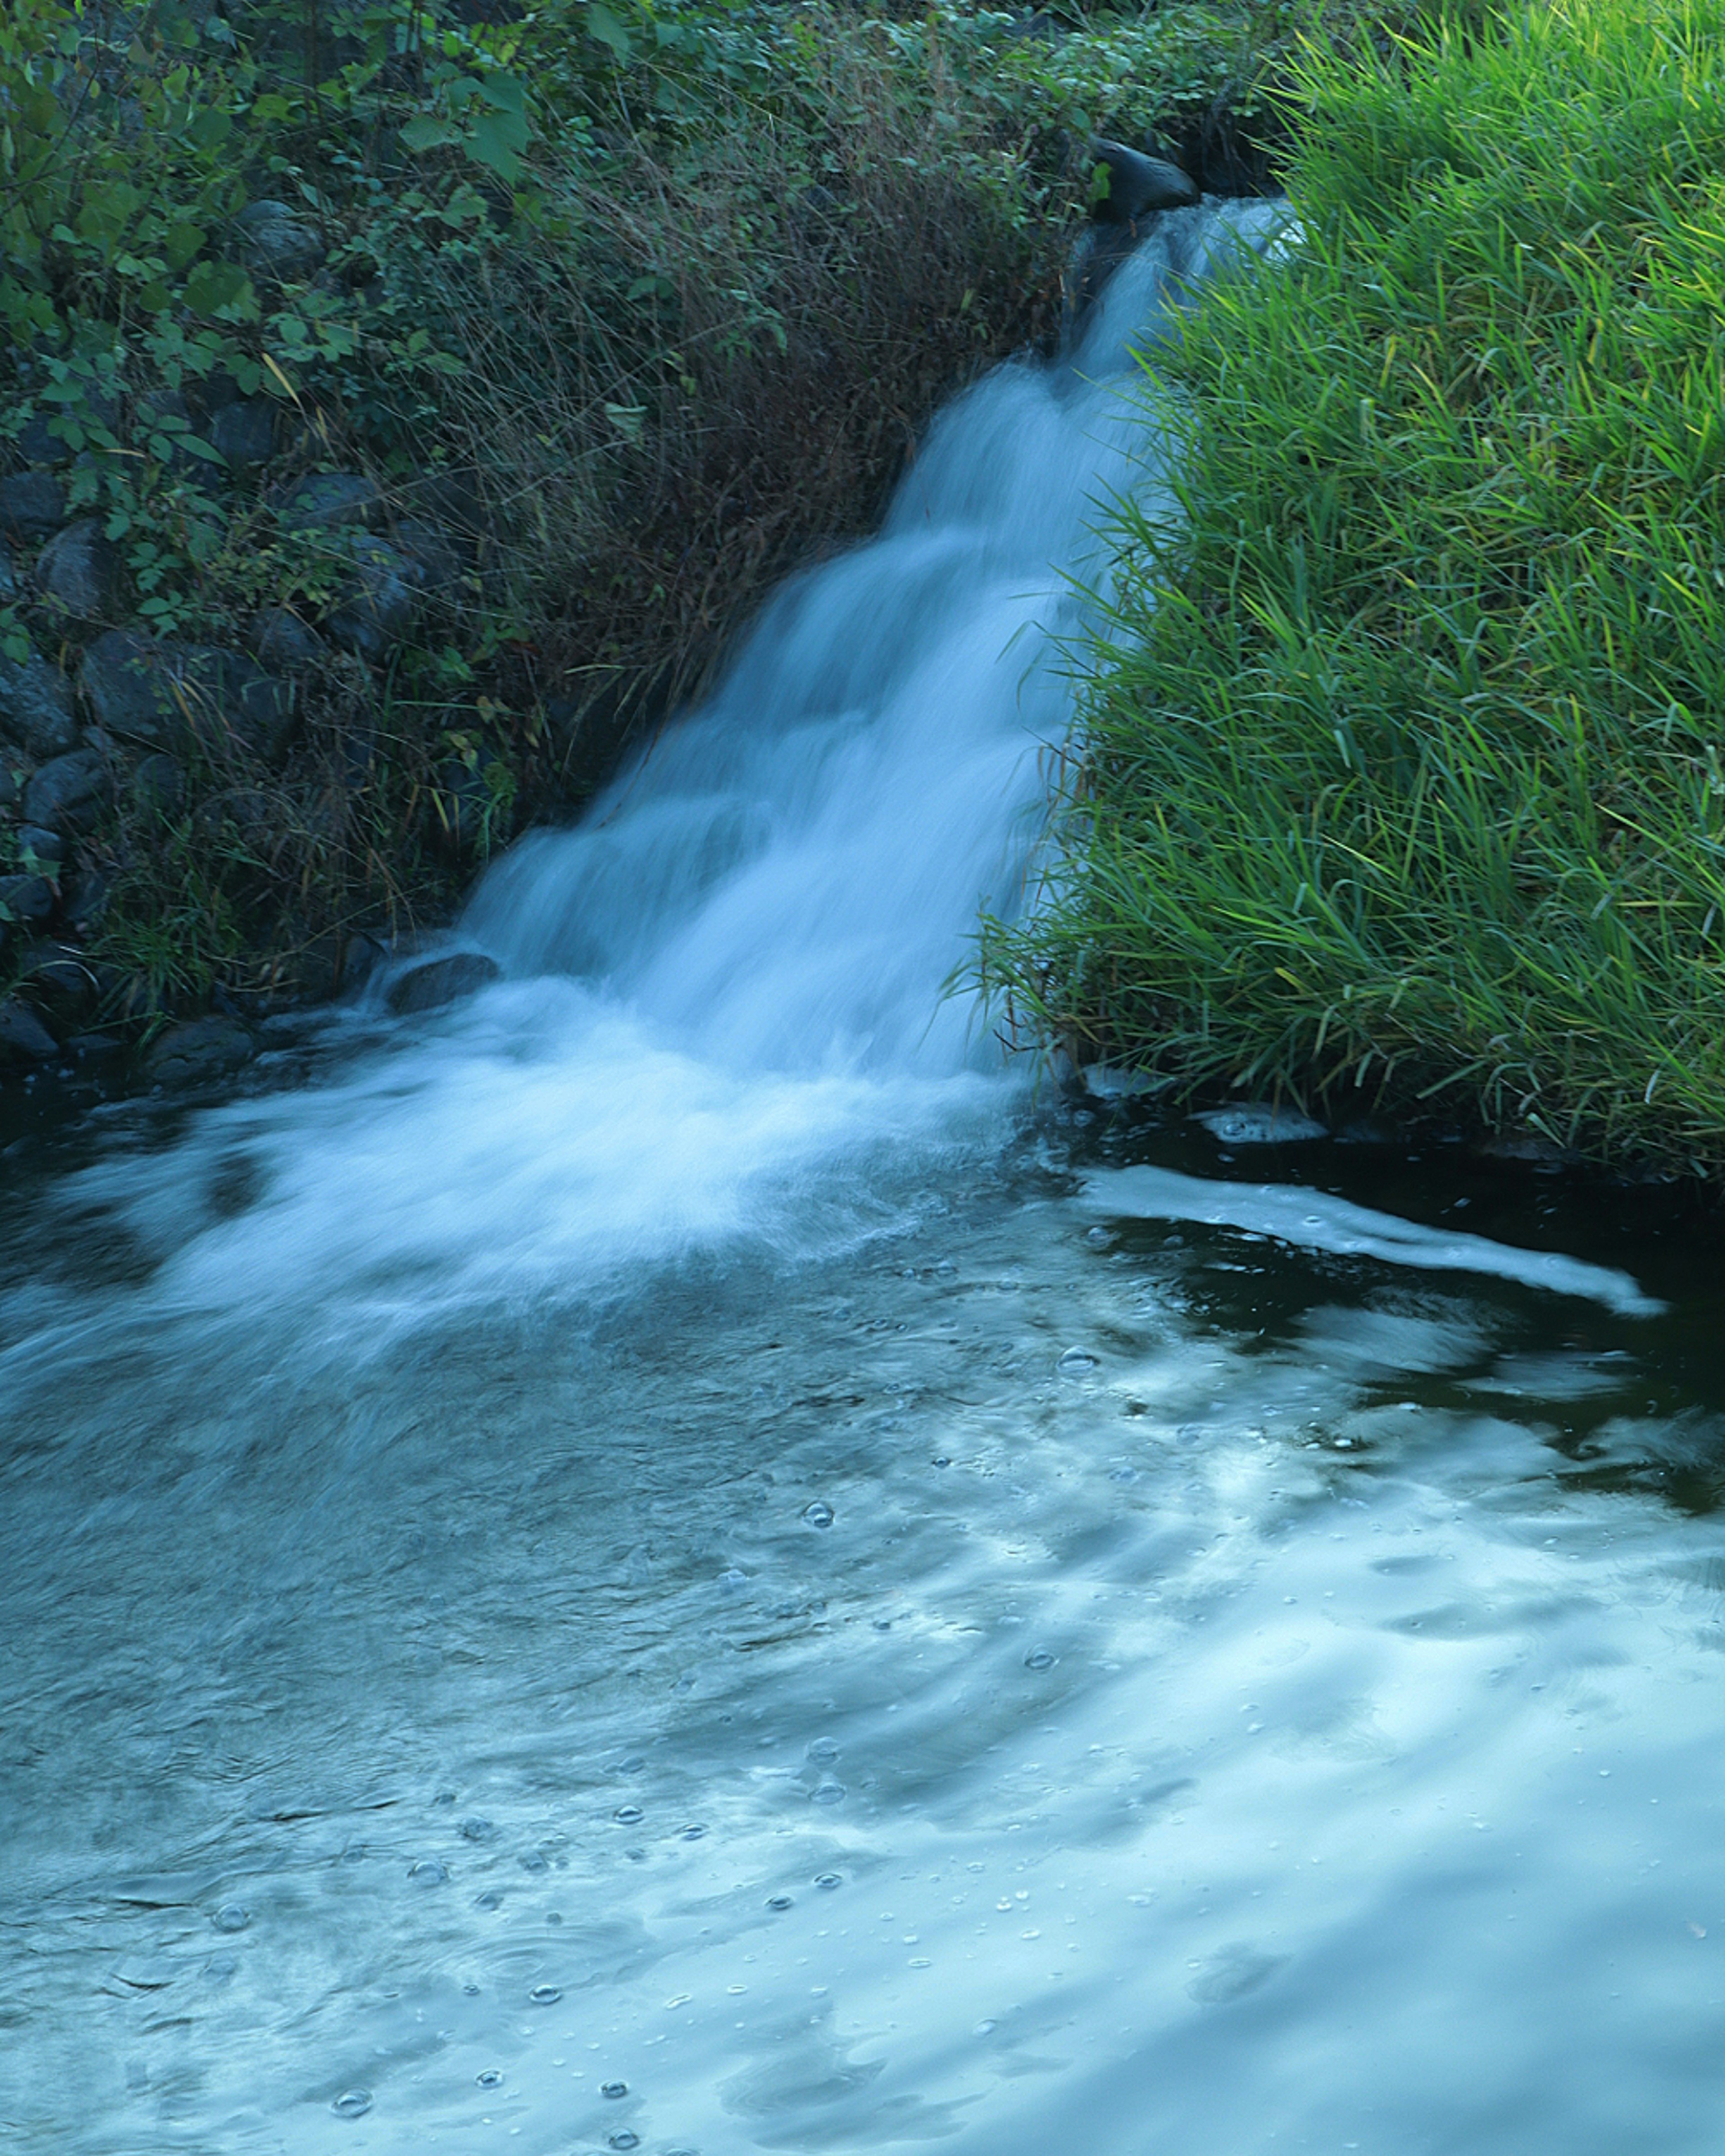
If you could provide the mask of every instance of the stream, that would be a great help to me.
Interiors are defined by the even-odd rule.
[[[1107,563],[1091,531],[1110,494],[1170,502],[1157,431],[1121,389],[1182,287],[1280,244],[1274,206],[1214,203],[1163,218],[1062,361],[999,369],[936,426],[877,539],[780,594],[711,706],[658,742],[573,830],[529,837],[486,876],[456,935],[503,969],[478,997],[404,1023],[374,1002],[281,1027],[237,1090],[17,1112],[0,1149],[0,2145],[76,2156],[321,2156],[326,2150],[716,2156],[940,2144],[958,2156],[1240,2156],[1284,2148],[1418,2156],[1703,2156],[1725,2103],[1725,1383],[1713,1214],[1673,1187],[1590,1183],[1358,1124],[1298,1145],[1061,1090],[1001,1052],[955,979],[979,907],[1019,904],[1071,705],[1058,646]]]

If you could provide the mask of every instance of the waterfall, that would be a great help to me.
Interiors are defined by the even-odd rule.
[[[172,1294],[225,1306],[304,1296],[408,1321],[470,1298],[590,1283],[629,1263],[746,1237],[784,1250],[822,1249],[891,1220],[880,1168],[989,1138],[1013,1091],[972,998],[948,993],[983,909],[1015,909],[1046,798],[1041,756],[1066,741],[1072,711],[1060,641],[1081,626],[1083,592],[1106,574],[1098,524],[1122,494],[1171,506],[1163,437],[1133,357],[1181,292],[1224,259],[1272,245],[1286,215],[1278,204],[1221,203],[1166,215],[1111,280],[1075,345],[1054,362],[1006,364],[957,400],[935,424],[874,541],[787,584],[752,628],[724,685],[623,772],[574,829],[529,834],[484,878],[459,932],[501,963],[504,978],[465,1005],[417,1022],[308,1086],[205,1115],[167,1159],[110,1162],[77,1181],[81,1197],[107,1198],[167,1260],[160,1281]]]

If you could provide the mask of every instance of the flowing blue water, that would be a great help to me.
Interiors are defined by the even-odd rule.
[[[1214,206],[1168,220],[1060,366],[1003,370],[946,416],[875,542],[782,595],[719,696],[623,778],[580,830],[527,841],[482,886],[460,932],[506,968],[478,999],[405,1028],[362,1010],[278,1047],[244,1096],[196,1109],[125,1104],[28,1142],[8,1158],[0,1253],[0,2140],[70,2153],[872,2150],[937,2141],[962,2156],[1234,2156],[1286,2148],[1425,2156],[1711,2151],[1725,2088],[1722,1455],[1715,1230],[1659,1190],[1579,1190],[1465,1156],[1317,1142],[1270,1155],[1036,1091],[947,984],[980,906],[1015,903],[1070,705],[1049,639],[1076,620],[1069,579],[1106,577],[1091,526],[1110,490],[1168,502],[1157,433],[1122,407],[1125,345],[1189,278],[1274,242],[1275,212]]]

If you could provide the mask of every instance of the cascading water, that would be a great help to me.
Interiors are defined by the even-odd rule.
[[[981,906],[1016,904],[1070,698],[1053,646],[1108,564],[1091,532],[1109,493],[1166,494],[1158,436],[1119,390],[1175,279],[1274,244],[1276,208],[1216,204],[1164,219],[1066,360],[997,372],[937,427],[876,541],[782,593],[716,699],[621,778],[578,830],[530,839],[488,877],[460,930],[505,968],[472,1002],[404,1027],[362,1010],[259,1062],[274,1088],[203,1111],[120,1103],[8,1163],[0,1196],[0,2143],[37,2156],[739,2156],[943,2144],[959,2156],[1255,2156],[1286,2147],[1412,2156],[1712,2156],[1725,2087],[1717,1984],[1725,1394],[1704,1244],[1664,1240],[1669,1199],[1512,1188],[1483,1163],[1314,1142],[1268,1187],[1207,1138],[1029,1101],[950,978]]]

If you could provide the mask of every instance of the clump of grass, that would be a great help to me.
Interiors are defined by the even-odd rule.
[[[1090,1053],[1132,1058],[1183,1091],[1240,1087],[1325,1103],[1419,1106],[1532,1130],[1597,1153],[1725,1168],[1725,115],[1720,0],[1554,0],[1481,30],[1450,22],[1385,45],[1308,51],[1289,186],[1306,233],[1296,257],[1214,286],[1155,362],[1183,417],[1188,453],[1178,529],[1122,513],[1118,582],[1093,649],[1082,775],[1064,801],[1047,889],[1023,925],[984,936],[984,972],[1008,1007]]]

